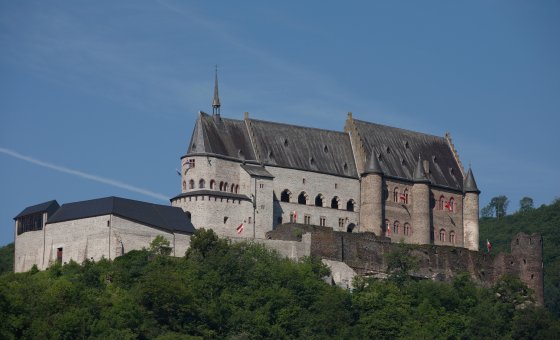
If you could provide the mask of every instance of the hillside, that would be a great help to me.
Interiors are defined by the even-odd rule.
[[[528,234],[539,233],[544,237],[543,249],[545,280],[545,303],[548,309],[558,316],[560,316],[560,209],[560,200],[557,200],[550,205],[545,205],[527,212],[517,213],[499,218],[482,218],[480,221],[480,249],[486,249],[486,240],[489,239],[493,246],[493,252],[510,252],[510,243],[516,233],[522,231]]]
[[[0,274],[9,272],[13,272],[14,250],[14,243],[10,243],[2,247],[0,247]]]
[[[286,259],[258,245],[243,243],[232,244],[201,228],[192,239],[191,248],[185,258],[174,258],[163,255],[170,250],[165,244],[152,245],[151,250],[133,251],[112,261],[86,262],[82,264],[53,265],[47,271],[0,275],[0,338],[144,338],[148,339],[225,338],[241,339],[284,338],[324,339],[329,338],[425,338],[446,339],[469,338],[520,338],[557,339],[560,332],[560,322],[545,309],[528,305],[526,288],[516,279],[509,278],[502,281],[492,290],[481,289],[473,284],[467,276],[460,276],[451,284],[428,281],[414,281],[401,270],[413,264],[404,252],[390,256],[395,269],[389,280],[379,281],[361,279],[356,282],[356,289],[352,292],[327,284],[323,280],[328,271],[319,261],[307,259],[297,263]]]

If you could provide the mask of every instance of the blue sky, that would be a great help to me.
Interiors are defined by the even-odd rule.
[[[560,101],[560,1],[382,1],[280,1],[276,2],[160,1],[0,1],[0,245],[13,241],[13,217],[27,206],[55,198],[61,203],[114,195],[164,204],[180,191],[180,181],[175,171],[187,146],[198,110],[211,111],[214,64],[219,66],[222,115],[240,119],[247,110],[253,118],[342,131],[347,111],[352,111],[355,118],[442,136],[450,131],[464,165],[471,164],[481,192],[481,207],[496,195],[506,195],[511,200],[509,211],[515,211],[522,196],[532,196],[536,205],[547,204],[560,195],[559,119]]]

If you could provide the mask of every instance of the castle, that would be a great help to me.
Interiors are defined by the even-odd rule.
[[[446,245],[478,250],[479,191],[471,170],[465,171],[449,135],[439,137],[357,120],[349,112],[343,132],[297,126],[252,119],[246,112],[243,121],[221,117],[216,78],[212,114],[199,113],[186,155],[181,158],[182,192],[170,200],[173,206],[182,208],[190,217],[194,225],[214,229],[219,235],[262,238],[279,224],[293,222],[323,226],[336,231],[359,232],[371,232],[376,235],[390,237],[393,242]]]
[[[169,240],[173,255],[182,257],[196,228],[211,228],[219,235],[234,240],[251,239],[294,259],[304,256],[320,256],[331,268],[334,283],[349,286],[353,275],[383,274],[386,269],[384,254],[391,251],[397,243],[419,244],[414,254],[420,261],[420,266],[413,276],[448,281],[460,272],[467,272],[482,285],[493,285],[502,274],[516,275],[534,290],[537,302],[543,302],[542,239],[539,235],[517,234],[511,246],[512,253],[492,256],[479,251],[479,191],[471,168],[465,171],[449,134],[439,137],[358,120],[349,112],[343,131],[332,131],[252,119],[246,112],[242,120],[221,117],[216,74],[211,114],[199,112],[186,153],[181,159],[181,192],[170,200],[172,206],[167,206],[113,197],[63,204],[51,201],[26,208],[15,217],[15,245],[14,268],[16,272],[28,271],[34,264],[41,270],[55,262],[112,259],[131,250],[147,247],[158,234]]]

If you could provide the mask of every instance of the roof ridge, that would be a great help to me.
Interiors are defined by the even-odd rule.
[[[281,125],[290,127],[294,127],[306,129],[315,130],[326,132],[330,132],[339,134],[344,135],[349,135],[345,131],[341,131],[325,129],[321,128],[304,126],[285,123],[272,121],[269,121],[257,119],[248,118],[248,120],[256,121],[257,122],[268,123],[277,125]]]
[[[365,124],[378,126],[383,128],[387,128],[401,131],[411,133],[416,135],[420,135],[427,136],[443,140],[445,140],[445,137],[426,133],[402,128],[376,123],[366,121],[357,119],[353,119],[354,121]]]

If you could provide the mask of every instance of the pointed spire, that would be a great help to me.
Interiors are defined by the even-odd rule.
[[[473,192],[480,193],[480,191],[477,186],[474,176],[470,167],[469,168],[466,178],[465,177],[464,182],[463,189],[465,193],[469,192]]]
[[[420,155],[419,154],[418,160],[413,176],[413,181],[416,182],[428,182],[429,184],[429,180],[426,176]]]
[[[219,98],[218,85],[217,66],[216,64],[215,71],[215,75],[214,94],[212,104],[213,110],[213,114],[220,114],[220,106],[221,106]]]
[[[364,174],[378,174],[383,175],[383,172],[381,166],[377,157],[375,154],[374,150],[372,150],[371,154],[367,163],[366,166]]]

